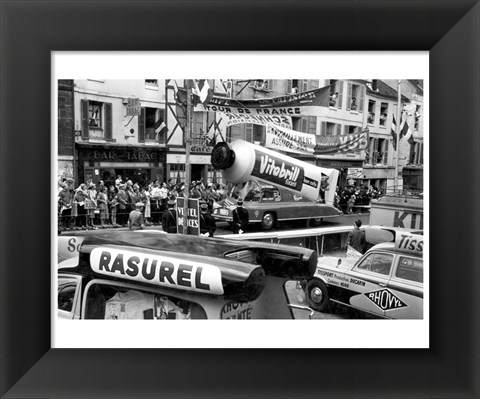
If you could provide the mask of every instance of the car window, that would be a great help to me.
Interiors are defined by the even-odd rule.
[[[72,311],[76,292],[77,288],[77,280],[74,278],[63,277],[59,277],[58,282],[58,300],[57,305],[59,310],[70,312]]]
[[[406,280],[423,283],[423,260],[421,259],[402,256],[400,257],[398,266],[394,277],[400,278]]]
[[[367,271],[379,274],[385,275],[389,275],[391,268],[393,260],[393,255],[389,254],[381,253],[371,253],[364,258],[355,268],[362,271]]]
[[[135,320],[142,319],[206,319],[206,312],[200,305],[186,300],[143,290],[133,289],[127,286],[103,283],[94,283],[89,286],[86,293],[85,319],[131,319]]]

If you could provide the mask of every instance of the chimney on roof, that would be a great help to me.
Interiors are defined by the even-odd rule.
[[[373,79],[372,82],[372,89],[373,91],[377,91],[377,79]]]

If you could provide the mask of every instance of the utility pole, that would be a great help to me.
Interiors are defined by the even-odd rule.
[[[187,102],[186,117],[185,140],[185,188],[184,196],[183,217],[183,234],[186,235],[188,234],[188,201],[190,184],[191,180],[190,161],[190,152],[192,132],[192,87],[191,80],[187,78]]]
[[[401,111],[401,80],[398,80],[397,85],[397,92],[398,96],[397,103],[397,114],[396,118],[397,122],[396,127],[396,139],[395,137],[396,145],[396,156],[395,169],[394,190],[397,190],[398,183],[399,165],[399,157],[400,151],[399,145],[400,139]]]

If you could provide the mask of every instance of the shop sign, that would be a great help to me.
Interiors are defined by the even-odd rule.
[[[359,179],[363,178],[363,168],[348,168],[347,174],[347,178],[350,179]]]
[[[202,153],[206,153],[210,154],[212,152],[213,148],[212,146],[204,146],[192,145],[190,148],[191,152]]]
[[[200,235],[199,209],[199,199],[188,199],[187,218],[187,235]],[[177,228],[178,234],[184,234],[184,198],[176,198],[177,206]]]
[[[141,114],[141,107],[140,103],[139,98],[129,98],[127,99],[126,114],[128,116],[137,116]]]
[[[84,153],[82,157],[84,159],[99,161],[159,161],[159,153],[152,151],[153,152],[138,150],[128,150],[124,151],[106,150],[95,150],[91,152]]]

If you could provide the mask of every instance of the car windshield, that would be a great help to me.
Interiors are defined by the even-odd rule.
[[[244,201],[260,201],[261,197],[262,190],[265,186],[261,186],[258,182],[250,180],[246,182],[237,184],[235,185],[231,184],[229,188],[229,196],[237,200],[240,197],[244,199]]]

